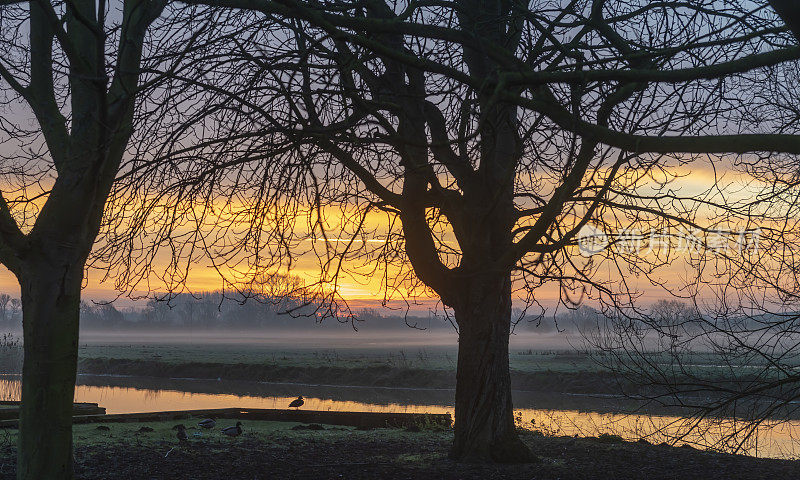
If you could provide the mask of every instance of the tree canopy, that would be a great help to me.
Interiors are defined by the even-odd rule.
[[[434,292],[454,316],[460,335],[455,456],[506,459],[516,457],[506,356],[512,301],[541,306],[544,289],[556,292],[555,304],[570,307],[585,301],[627,319],[648,314],[638,297],[648,288],[709,303],[707,310],[791,309],[796,301],[795,260],[797,229],[791,214],[796,204],[796,154],[800,152],[796,101],[798,44],[789,27],[766,5],[747,2],[457,2],[435,4],[367,2],[227,1],[223,5],[242,9],[233,26],[209,31],[169,82],[172,101],[152,107],[143,134],[161,147],[142,149],[129,165],[131,181],[118,184],[115,207],[132,214],[112,216],[106,228],[128,233],[100,248],[97,262],[116,274],[116,266],[136,263],[145,279],[159,248],[144,248],[153,232],[184,240],[169,244],[187,266],[201,258],[211,259],[231,285],[247,285],[255,272],[288,270],[308,256],[318,261],[317,295],[328,300],[331,314],[340,314],[342,282],[379,276],[386,297]],[[607,243],[589,256],[579,248],[587,233]]]

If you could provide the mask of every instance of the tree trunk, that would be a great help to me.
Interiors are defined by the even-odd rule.
[[[455,436],[450,458],[467,462],[493,462],[506,463],[527,462],[535,460],[529,449],[518,438],[515,427],[512,402],[508,352],[511,315],[511,302],[510,279],[507,277],[493,280],[472,282],[461,303],[454,308],[459,328],[459,342],[455,407]]]
[[[17,479],[22,480],[72,479],[72,411],[77,367],[79,310],[83,265],[67,266],[41,265],[28,269],[20,279],[23,310],[24,356],[18,449]]]

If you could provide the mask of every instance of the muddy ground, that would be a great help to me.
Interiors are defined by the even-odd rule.
[[[523,433],[523,439],[539,457],[539,463],[516,465],[479,465],[455,463],[447,458],[448,446],[452,438],[452,432],[409,431],[394,429],[361,431],[346,427],[323,426],[318,430],[310,430],[296,424],[272,422],[246,422],[242,437],[227,438],[217,432],[196,429],[188,423],[190,442],[182,445],[174,438],[173,423],[118,424],[98,429],[97,425],[75,426],[75,470],[77,479],[123,479],[128,480],[177,479],[315,479],[389,480],[394,479],[604,479],[781,479],[800,478],[800,461],[762,459],[700,451],[686,447],[675,447],[623,442],[613,437],[577,439],[569,437],[547,437],[530,433]],[[0,432],[0,479],[14,479],[15,432]]]

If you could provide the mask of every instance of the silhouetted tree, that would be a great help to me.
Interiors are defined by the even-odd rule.
[[[34,1],[4,0],[0,2],[0,84],[4,112],[0,122],[2,196],[0,200],[0,260],[20,282],[24,337],[24,358],[17,473],[19,479],[64,479],[72,477],[72,407],[76,370],[81,289],[86,261],[102,224],[107,198],[118,175],[132,131],[136,97],[143,88],[150,88],[157,78],[143,73],[142,54],[159,42],[187,44],[194,29],[169,28],[170,18],[162,22],[162,36],[150,35],[150,45],[146,40],[148,28],[163,13],[167,0],[125,0],[114,5],[104,0]]]
[[[9,308],[11,299],[11,295],[5,294],[0,294],[0,322],[5,323],[9,322]]]
[[[130,234],[107,244],[98,260],[115,273],[117,264],[142,266],[125,281],[148,276],[148,259],[157,258],[158,245],[140,254],[149,232],[203,231],[209,224],[221,228],[197,250],[195,237],[169,246],[185,253],[174,272],[202,257],[212,258],[230,284],[249,284],[255,272],[289,270],[302,258],[317,258],[321,273],[316,286],[334,315],[340,313],[339,283],[345,278],[380,276],[387,298],[434,292],[454,315],[459,331],[454,459],[512,461],[530,458],[515,433],[508,368],[508,340],[514,296],[535,305],[543,286],[556,284],[563,305],[592,300],[600,310],[639,312],[637,278],[676,294],[685,284],[712,287],[724,276],[730,285],[772,289],[773,266],[746,252],[734,255],[713,246],[711,237],[718,232],[729,245],[741,230],[761,225],[761,241],[776,248],[797,246],[795,224],[785,221],[793,205],[795,156],[799,152],[793,72],[800,50],[770,9],[748,2],[667,2],[582,0],[559,2],[462,1],[443,4],[226,0],[223,4],[261,11],[239,19],[237,35],[211,37],[173,81],[186,95],[153,107],[147,143],[131,170],[138,174],[114,193],[116,209],[140,213],[119,217],[137,228],[108,228]],[[662,275],[680,261],[697,274],[682,285],[668,285]],[[705,173],[708,185],[697,191],[681,191],[693,167]],[[692,254],[676,257],[674,242],[692,236]],[[591,229],[591,238],[608,240],[596,250],[578,245]],[[164,197],[181,199],[163,211]],[[786,83],[768,82],[778,73]],[[652,250],[643,255],[637,242]]]

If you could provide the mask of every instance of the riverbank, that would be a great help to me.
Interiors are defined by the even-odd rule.
[[[288,365],[277,362],[253,363],[177,362],[166,362],[157,360],[107,358],[86,358],[79,361],[78,371],[82,374],[95,375],[142,376],[177,379],[188,378],[195,379],[305,384],[317,384],[351,386],[450,389],[455,388],[455,370],[387,365],[374,365],[368,366]],[[610,372],[590,371],[559,372],[550,370],[532,371],[522,371],[511,369],[513,389],[566,393],[595,394],[611,394],[620,392],[620,386]]]
[[[437,389],[451,389],[455,387],[455,373],[457,354],[455,348],[398,349],[373,348],[349,349],[277,349],[254,345],[208,344],[204,345],[163,344],[159,345],[83,345],[80,350],[79,373],[91,375],[116,375],[178,379],[183,378],[258,382]],[[585,394],[594,393],[610,394],[619,393],[620,387],[611,373],[602,369],[587,355],[572,351],[542,350],[526,350],[512,351],[510,358],[513,389],[530,391]]]
[[[512,479],[523,478],[580,480],[617,478],[634,479],[751,479],[800,477],[800,462],[756,458],[705,452],[686,447],[679,448],[621,441],[613,436],[594,438],[553,437],[525,431],[521,437],[541,459],[538,463],[521,465],[482,465],[456,464],[446,457],[452,431],[410,431],[406,429],[357,430],[351,427],[321,426],[310,427],[294,423],[245,421],[241,438],[227,438],[216,431],[194,430],[194,422],[186,421],[190,439],[187,445],[179,445],[172,428],[177,422],[163,422],[75,426],[75,471],[79,480],[112,479],[142,480],[155,478],[192,479],[244,478],[251,479],[413,479]],[[14,479],[15,431],[0,439],[0,479]]]

